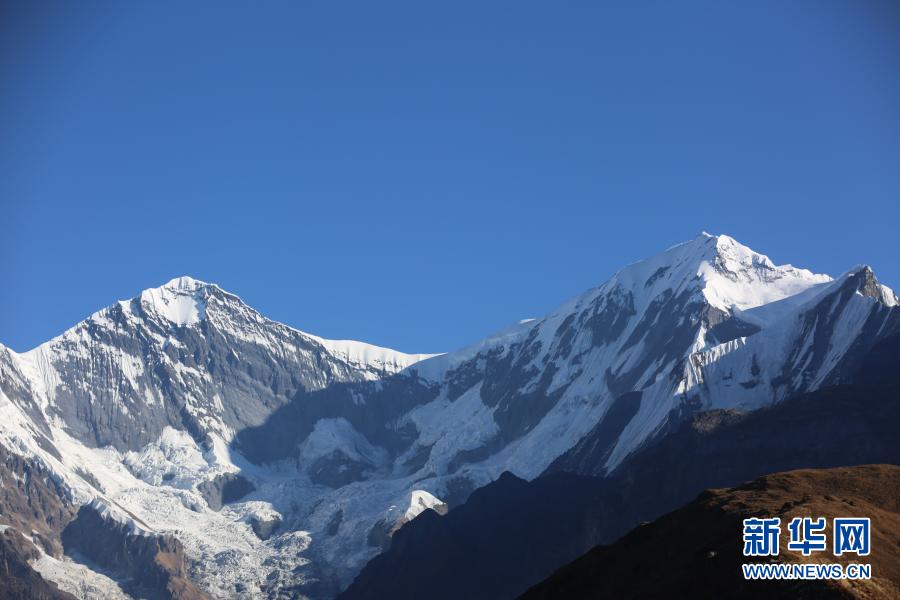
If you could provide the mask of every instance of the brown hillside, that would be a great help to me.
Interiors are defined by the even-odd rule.
[[[736,488],[708,490],[690,504],[638,528],[610,546],[598,546],[528,591],[522,598],[653,598],[657,597],[740,598],[758,597],[805,598],[900,598],[900,467],[887,464],[854,467],[800,470],[768,475]],[[739,564],[759,561],[742,557],[742,519],[752,516],[777,516],[782,518],[781,562],[870,562],[874,579],[866,581],[790,582],[744,581]],[[787,523],[795,516],[828,517],[870,517],[872,521],[872,554],[862,559],[852,556],[833,557],[830,550],[805,557],[787,550]],[[832,532],[829,525],[828,538],[830,545]]]

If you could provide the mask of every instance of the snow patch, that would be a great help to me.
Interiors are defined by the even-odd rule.
[[[141,303],[145,310],[150,310],[179,326],[188,326],[199,322],[205,316],[206,304],[202,296],[202,291],[204,284],[188,277],[181,277],[172,280],[163,286],[143,291],[140,296]]]
[[[413,519],[426,510],[431,509],[437,509],[446,506],[444,502],[430,493],[424,490],[413,490],[410,495],[410,501],[409,505],[403,517],[408,521]]]
[[[131,597],[124,593],[116,580],[105,574],[90,568],[87,565],[75,562],[69,556],[58,559],[46,554],[42,553],[40,557],[31,563],[32,567],[46,579],[57,584],[60,589],[71,594],[80,600],[92,600],[96,599],[111,600],[129,600]]]
[[[319,343],[332,355],[352,365],[361,366],[373,366],[391,373],[398,372],[424,360],[441,355],[439,354],[408,354],[394,350],[362,342],[350,340],[331,340],[305,333],[303,334]]]

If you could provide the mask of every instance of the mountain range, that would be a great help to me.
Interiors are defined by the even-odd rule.
[[[517,594],[596,544],[613,542],[635,519],[652,518],[689,500],[703,478],[683,487],[665,476],[673,470],[702,469],[729,455],[735,476],[755,477],[770,472],[740,466],[743,454],[778,438],[764,419],[805,401],[806,413],[870,426],[864,404],[821,401],[837,413],[817,410],[818,394],[860,383],[860,375],[884,354],[874,351],[900,331],[898,297],[864,265],[835,278],[772,262],[729,237],[704,234],[630,266],[542,318],[521,321],[466,348],[441,355],[412,355],[353,341],[326,340],[270,320],[218,286],[182,277],[101,310],[56,338],[21,354],[0,345],[0,478],[0,551],[16,569],[17,590],[40,590],[34,597],[268,598],[353,596],[361,577],[396,593],[378,574],[392,572],[391,559],[407,546],[440,561],[439,545],[401,543],[436,523],[451,523],[467,513],[488,514],[472,507],[499,488],[502,512],[534,517],[533,509],[557,494],[569,499],[554,508],[574,515],[562,552],[547,552],[533,582],[523,579],[497,590],[499,595]],[[641,460],[657,476],[632,487],[666,501],[635,507],[616,529],[598,516],[587,535],[576,505],[603,512],[621,506],[628,475]],[[726,435],[703,452],[678,446],[704,428],[737,427],[746,443],[730,446]],[[894,447],[874,443],[864,460],[888,462]],[[783,467],[834,466],[840,455],[832,449],[822,464],[794,464]],[[889,404],[881,423],[897,424]]]

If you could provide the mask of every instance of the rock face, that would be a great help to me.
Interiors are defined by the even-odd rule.
[[[171,536],[159,536],[137,531],[125,523],[118,523],[104,517],[94,505],[85,505],[80,508],[75,519],[68,524],[60,536],[66,552],[80,555],[116,574],[124,583],[122,588],[132,596],[154,600],[202,600],[208,598],[187,577],[183,549],[179,541]]]
[[[529,590],[522,598],[529,600],[565,598],[640,598],[656,596],[662,590],[670,597],[766,598],[896,598],[900,593],[900,550],[896,542],[900,537],[900,467],[892,465],[871,465],[823,470],[803,470],[769,475],[737,488],[710,490],[688,505],[632,532],[612,545],[598,547],[555,573],[545,581]],[[778,516],[783,524],[798,516],[811,516],[831,518],[853,515],[867,516],[880,525],[872,529],[872,545],[879,549],[864,560],[872,565],[873,579],[857,581],[748,581],[743,578],[740,565],[748,560],[742,556],[742,520],[749,517]],[[811,562],[798,552],[787,550],[787,532],[783,527],[778,562]],[[846,564],[860,560],[853,556],[834,557],[829,554],[824,561]]]
[[[88,446],[112,445],[120,450],[137,450],[156,440],[167,426],[189,431],[200,444],[207,432],[222,435],[258,424],[301,389],[320,389],[336,382],[375,379],[397,371],[421,358],[357,343],[339,345],[267,320],[236,297],[213,285],[183,277],[102,310],[55,339],[22,356],[18,363],[38,376],[30,384],[50,384],[48,414],[62,419],[69,434]],[[9,396],[24,401],[30,395],[20,393]]]
[[[0,445],[0,526],[12,528],[29,536],[38,548],[49,554],[57,557],[62,554],[62,547],[59,541],[59,534],[74,516],[75,511],[67,499],[68,495],[64,487],[51,471],[39,463],[15,454]]]
[[[64,560],[64,554],[74,553],[106,568],[127,583],[128,591],[137,597],[168,600],[173,599],[194,600],[208,597],[187,579],[184,558],[180,543],[170,536],[157,536],[148,532],[134,534],[127,525],[104,517],[92,505],[85,505],[76,511],[65,488],[52,472],[40,464],[9,452],[0,445],[0,553],[3,575],[0,579],[0,598],[71,599],[76,597],[59,589],[55,583],[46,581],[31,565],[45,555]]]
[[[454,507],[505,471],[530,480],[551,468],[604,476],[617,471],[632,457],[707,410],[754,411],[793,396],[847,380],[869,348],[900,328],[896,295],[876,281],[870,269],[858,268],[836,279],[770,261],[728,237],[703,235],[628,267],[543,318],[523,322],[446,356],[410,355],[357,342],[324,340],[269,320],[220,287],[183,277],[108,307],[40,347],[20,355],[0,346],[0,444],[50,469],[76,507],[99,500],[156,533],[175,536],[182,543],[189,573],[204,591],[216,597],[297,595],[334,596],[406,521],[410,494],[419,489]],[[281,524],[264,539],[262,522],[277,514]]]
[[[261,518],[255,517],[251,517],[251,526],[255,534],[262,540],[268,540],[279,527],[281,524],[281,519],[277,518],[267,519]]]
[[[18,598],[40,600],[71,600],[75,597],[59,589],[55,583],[46,579],[30,565],[43,554],[60,557],[63,550],[59,538],[60,531],[73,518],[74,510],[66,501],[67,494],[65,489],[49,470],[38,463],[12,453],[0,445],[0,598]]]
[[[217,511],[221,509],[223,505],[239,500],[254,490],[255,486],[248,480],[240,475],[232,473],[218,474],[213,479],[203,482],[197,486],[199,491],[211,509]]]
[[[39,552],[17,529],[6,529],[0,532],[0,597],[5,598],[25,600],[75,600],[75,596],[60,590],[55,583],[47,581],[30,566],[29,562],[38,558]]]

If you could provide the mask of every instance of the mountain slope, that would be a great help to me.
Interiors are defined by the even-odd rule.
[[[773,262],[729,237],[703,235],[634,264],[541,319],[522,322],[465,349],[439,356],[408,355],[359,343],[326,341],[267,319],[219,287],[183,277],[109,307],[35,350],[19,354],[0,347],[0,444],[43,465],[55,474],[75,506],[100,502],[116,522],[137,523],[149,532],[174,536],[183,543],[190,577],[212,596],[300,594],[327,598],[349,583],[363,565],[383,548],[418,497],[454,506],[507,470],[528,480],[565,460],[589,474],[612,472],[638,450],[654,443],[699,411],[714,408],[754,410],[846,378],[870,346],[898,329],[897,298],[863,267],[836,279]]]
[[[414,520],[396,534],[389,549],[367,564],[341,598],[417,598],[427,594],[430,598],[513,598],[597,544],[608,544],[640,523],[655,518],[686,503],[706,488],[732,486],[773,472],[793,469],[879,463],[900,464],[900,439],[896,434],[900,421],[900,334],[893,336],[871,350],[858,373],[859,383],[833,386],[793,397],[773,406],[750,413],[716,410],[698,413],[669,434],[628,457],[611,475],[591,477],[555,470],[528,483],[509,474],[473,493],[467,502],[444,517],[433,515]],[[873,367],[882,379],[869,384]]]
[[[208,433],[229,441],[234,432],[261,422],[271,411],[287,402],[299,388],[319,389],[336,382],[372,380],[397,372],[428,355],[409,355],[356,342],[337,342],[318,338],[269,320],[217,286],[182,277],[101,310],[53,340],[23,355],[5,351],[7,368],[18,370],[21,378],[31,384],[30,399],[41,404],[48,419],[58,418],[71,436],[90,446],[112,445],[119,450],[136,450],[157,439],[166,426],[187,430],[200,441]]]
[[[109,507],[113,522],[133,523],[138,517],[144,529],[176,535],[186,543],[195,577],[206,585],[218,580],[217,557],[243,539],[243,547],[234,554],[235,566],[249,562],[242,572],[234,571],[236,581],[258,572],[261,586],[272,568],[261,564],[273,556],[285,556],[280,566],[287,579],[305,580],[291,573],[310,561],[300,556],[310,537],[305,532],[289,530],[277,547],[268,547],[254,534],[252,524],[280,514],[270,501],[247,502],[237,514],[222,514],[214,501],[216,486],[243,469],[243,459],[228,450],[235,432],[259,422],[290,400],[298,388],[314,391],[339,382],[369,382],[394,373],[430,355],[409,355],[357,342],[325,340],[267,320],[237,298],[214,285],[182,277],[100,311],[52,341],[21,355],[0,346],[0,411],[6,419],[0,430],[0,444],[47,467],[58,476],[75,506],[97,501]],[[250,483],[234,501],[256,486]],[[279,478],[263,472],[261,480]],[[235,476],[249,482],[250,473]]]
[[[900,534],[900,467],[892,465],[869,465],[823,470],[805,470],[773,474],[733,489],[710,490],[688,505],[632,532],[612,545],[597,547],[524,594],[522,599],[643,598],[657,596],[662,589],[670,597],[744,598],[896,598],[900,593],[900,550],[896,542]],[[873,579],[857,581],[745,581],[739,565],[748,561],[741,554],[742,519],[752,516],[779,516],[784,524],[797,516],[810,516],[827,518],[864,515],[874,522],[872,545],[879,549],[864,560],[872,566]],[[787,550],[787,533],[785,529],[777,562],[838,562],[845,565],[860,560],[853,556],[825,556],[804,558],[800,553]]]

